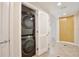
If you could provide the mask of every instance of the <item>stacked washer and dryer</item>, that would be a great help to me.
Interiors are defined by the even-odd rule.
[[[30,57],[34,55],[35,55],[35,50],[36,52],[35,47],[35,11],[23,5],[22,6],[22,12],[21,15],[22,15],[21,19],[22,17],[21,22],[22,22],[21,25],[22,26],[21,29],[22,35],[21,33],[22,46],[22,57]]]

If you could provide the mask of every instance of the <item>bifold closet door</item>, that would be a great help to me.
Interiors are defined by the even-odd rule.
[[[9,55],[9,40],[10,42],[9,37],[9,3],[7,2],[0,2],[0,57],[8,57]]]

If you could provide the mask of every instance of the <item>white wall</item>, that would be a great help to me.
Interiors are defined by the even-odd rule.
[[[74,36],[75,41],[75,45],[76,43],[79,47],[79,12],[75,15],[74,26],[74,31],[75,29],[74,34],[75,38]]]
[[[9,3],[7,2],[0,2],[0,57],[9,57],[10,53],[9,55],[10,52],[9,51],[9,45],[10,41],[9,36]],[[2,43],[1,44],[1,42],[2,42]]]
[[[52,15],[50,15],[50,20],[51,32],[51,43],[55,43],[57,40],[57,30],[58,32],[57,28],[58,24],[57,23],[58,19]]]

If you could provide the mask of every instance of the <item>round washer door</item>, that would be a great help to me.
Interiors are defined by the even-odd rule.
[[[23,40],[22,43],[22,51],[25,56],[31,56],[34,52],[34,41],[32,36],[28,36],[24,39],[21,40]]]

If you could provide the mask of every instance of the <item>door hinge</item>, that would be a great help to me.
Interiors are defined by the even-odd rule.
[[[38,47],[37,50],[38,52]]]

